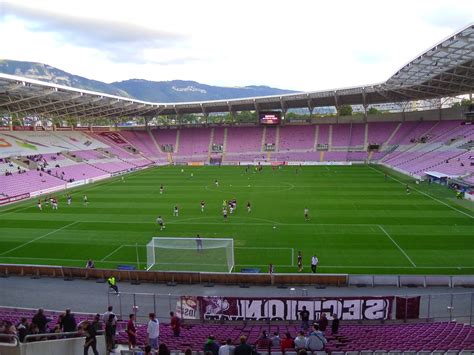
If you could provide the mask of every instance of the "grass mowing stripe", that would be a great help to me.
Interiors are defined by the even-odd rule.
[[[103,258],[100,260],[101,262],[104,261],[109,257],[120,250],[124,245],[121,245],[119,246],[112,251],[112,252],[108,254]]]
[[[413,267],[417,267],[416,265],[404,250],[404,249],[400,247],[400,246],[388,233],[381,225],[378,225],[378,226],[383,232],[392,242],[403,254],[407,259],[413,266]]]
[[[55,233],[71,226],[76,224],[80,222],[81,221],[75,221],[60,228],[43,235],[33,239],[18,246],[0,254],[0,256],[2,256],[10,253],[23,247],[35,242],[39,240]]]
[[[448,207],[449,208],[454,210],[470,218],[474,219],[474,216],[471,215],[461,210],[457,209],[457,208],[446,203],[434,197],[429,194],[422,191],[414,187],[412,187],[412,189],[436,201]],[[405,185],[406,184],[396,178],[391,176],[387,176],[391,179],[403,185]],[[382,172],[376,169],[369,165],[368,166],[368,167],[377,172],[381,174],[383,174]]]

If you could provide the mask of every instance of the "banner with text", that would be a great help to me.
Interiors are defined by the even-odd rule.
[[[309,298],[251,298],[229,297],[206,297],[198,296],[194,297],[186,296],[181,299],[181,306],[191,304],[193,309],[187,309],[182,312],[186,318],[206,320],[216,320],[220,319],[229,320],[298,320],[300,312],[304,305],[310,313],[310,320],[318,320],[323,312],[329,320],[333,319],[334,315],[341,320],[381,320],[390,319],[393,305],[394,297],[341,297]]]

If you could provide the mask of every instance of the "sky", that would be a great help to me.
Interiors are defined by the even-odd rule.
[[[112,82],[135,78],[159,81],[179,79],[192,80],[211,85],[229,86],[266,85],[279,88],[304,91],[323,90],[371,84],[385,81],[401,67],[432,46],[474,21],[474,8],[472,0],[399,0],[395,1],[289,0],[112,0],[0,0],[0,58],[45,63],[74,74],[101,81]]]

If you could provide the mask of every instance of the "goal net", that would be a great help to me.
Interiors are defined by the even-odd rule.
[[[154,237],[147,245],[147,270],[189,271],[228,272],[232,272],[234,265],[234,244],[233,239],[221,238],[184,238],[162,237]]]

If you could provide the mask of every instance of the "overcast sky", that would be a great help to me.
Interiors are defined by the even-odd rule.
[[[281,88],[307,91],[370,84],[386,80],[402,66],[425,50],[474,20],[473,0],[400,0],[394,1],[280,0],[132,0],[0,0],[0,58],[40,62],[89,78],[109,82],[137,78],[152,80],[194,80],[207,84],[228,86],[267,85]]]

